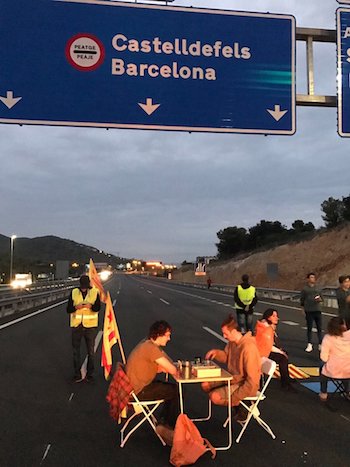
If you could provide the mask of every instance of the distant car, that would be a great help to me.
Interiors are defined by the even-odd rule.
[[[14,288],[24,288],[32,284],[32,274],[30,273],[19,273],[15,275],[15,279],[11,282],[11,286]]]

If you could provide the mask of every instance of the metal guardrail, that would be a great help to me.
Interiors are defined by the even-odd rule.
[[[23,293],[0,298],[0,318],[31,309],[63,299],[67,298],[70,290],[76,286],[76,281],[69,281],[69,286],[66,281],[63,285],[61,281],[61,287],[53,287],[48,290],[39,292]]]
[[[281,289],[266,288],[256,287],[257,293],[260,298],[267,298],[278,301],[292,301],[299,305],[300,299],[300,291]],[[322,293],[324,300],[324,307],[329,308],[338,309],[338,305],[336,297],[336,287],[327,286],[327,287],[322,288]],[[236,286],[223,284],[214,284],[216,285],[211,285],[210,290],[215,290],[232,294],[233,295]],[[207,289],[207,285],[205,284],[176,281],[171,280],[171,282],[181,285],[191,287],[203,289]],[[162,279],[165,280],[169,279]]]

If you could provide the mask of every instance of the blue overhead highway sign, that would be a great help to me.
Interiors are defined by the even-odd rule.
[[[337,45],[338,67],[337,89],[338,99],[338,132],[340,136],[346,137],[350,137],[350,9],[342,8],[337,9]]]
[[[295,133],[295,20],[293,16],[228,11],[94,0],[0,0],[1,73],[0,78],[0,123],[9,123],[197,131],[235,133],[289,134]]]

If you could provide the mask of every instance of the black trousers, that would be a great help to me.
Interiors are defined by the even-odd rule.
[[[321,344],[322,340],[322,319],[321,312],[319,311],[311,311],[309,312],[305,312],[306,321],[307,325],[307,341],[308,343],[312,343],[312,330],[313,322],[315,322],[317,330],[319,344]]]
[[[143,388],[143,389],[140,393],[136,394],[140,401],[163,399],[165,400],[160,417],[160,419],[173,428],[175,427],[176,420],[180,412],[179,403],[179,397],[178,388],[176,384],[158,381],[154,381]]]
[[[290,383],[290,379],[288,367],[288,359],[285,355],[275,352],[271,352],[268,358],[274,361],[279,365],[279,369],[281,377],[281,384],[282,386],[286,386]]]
[[[77,326],[79,327],[72,328],[72,335],[73,357],[73,361],[75,378],[81,376],[81,351],[80,353],[81,345],[81,341],[83,337],[85,340],[88,358],[87,367],[87,377],[92,376],[94,371],[94,357],[95,353],[94,349],[97,327],[90,328],[86,328],[81,325]]]

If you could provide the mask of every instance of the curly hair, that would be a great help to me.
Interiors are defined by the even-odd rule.
[[[171,331],[172,329],[169,323],[163,320],[159,320],[161,321],[157,321],[150,326],[148,337],[153,340],[157,339],[157,337],[165,335],[166,331]]]

